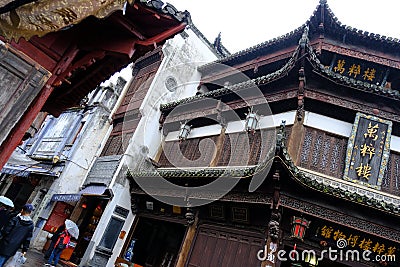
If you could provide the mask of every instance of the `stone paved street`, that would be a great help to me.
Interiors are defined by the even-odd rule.
[[[27,256],[27,260],[23,266],[24,267],[42,267],[46,263],[43,257],[43,254],[40,252],[36,250],[29,250],[27,253],[26,258]],[[62,263],[61,264],[61,259],[57,266],[58,267],[66,267],[69,266]]]

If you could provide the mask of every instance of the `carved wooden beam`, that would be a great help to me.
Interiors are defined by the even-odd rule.
[[[348,47],[342,46],[344,45],[339,46],[335,44],[329,43],[326,38],[323,43],[322,49],[331,52],[347,56],[361,59],[367,61],[398,69],[400,69],[400,58],[391,55],[390,58],[388,56],[380,54],[375,54],[377,53],[372,51],[366,50],[362,52],[354,50]]]
[[[136,25],[134,25],[134,23],[130,21],[124,16],[120,15],[121,16],[112,16],[111,15],[110,20],[121,26],[128,31],[137,37],[138,37],[139,40],[145,40],[146,38],[140,31]]]
[[[336,95],[332,95],[320,92],[315,89],[307,88],[307,90],[305,93],[305,97],[308,98],[320,101],[342,107],[342,108],[346,108],[360,112],[370,114],[375,114],[375,109],[379,109],[379,117],[381,117],[393,121],[400,122],[400,118],[397,113],[384,110],[385,107],[373,106],[369,105],[369,106],[364,103],[359,103],[352,101],[349,99],[341,98]]]
[[[161,33],[153,37],[149,38],[145,40],[140,40],[136,42],[136,44],[141,45],[147,46],[149,45],[153,45],[163,41],[178,33],[183,30],[184,30],[187,25],[186,21],[185,23],[182,23],[175,27]]]
[[[88,67],[98,60],[104,58],[105,54],[105,51],[92,51],[84,56],[84,57],[80,59],[71,65],[64,71],[58,75],[57,79],[54,81],[52,85],[58,87],[56,86],[60,86],[63,82],[67,81],[66,78],[70,77],[74,71],[80,68],[84,69]]]

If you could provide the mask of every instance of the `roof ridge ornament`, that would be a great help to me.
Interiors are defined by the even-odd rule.
[[[300,45],[302,49],[304,49],[307,43],[308,44],[309,42],[308,34],[309,32],[309,26],[307,25],[305,25],[301,39],[299,41],[299,45]]]

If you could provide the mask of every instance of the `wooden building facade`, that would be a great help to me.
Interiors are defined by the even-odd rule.
[[[136,217],[120,257],[141,266],[317,266],[398,266],[400,239],[399,223],[400,199],[400,109],[400,40],[362,31],[341,24],[330,9],[326,1],[321,0],[314,13],[304,25],[287,34],[216,61],[199,67],[202,76],[197,95],[161,105],[160,129],[165,137],[158,154],[148,165],[130,172],[132,204]],[[232,184],[228,191],[221,187],[206,187],[212,183]]]

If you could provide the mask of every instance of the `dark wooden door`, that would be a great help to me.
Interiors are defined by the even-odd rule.
[[[225,267],[235,266],[258,267],[261,263],[257,258],[257,253],[263,246],[263,241],[264,239],[262,234],[255,232],[240,231],[235,229],[210,226],[200,226],[197,232],[195,241],[193,246],[186,266],[193,267]]]

